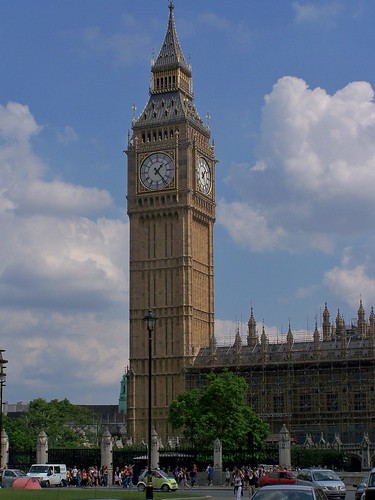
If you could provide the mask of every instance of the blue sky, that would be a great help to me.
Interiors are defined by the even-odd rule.
[[[289,325],[296,334],[309,337],[326,301],[333,321],[339,308],[348,323],[355,317],[361,296],[367,315],[374,304],[375,277],[373,216],[375,211],[375,118],[374,89],[375,3],[371,0],[234,0],[175,0],[175,19],[182,50],[192,64],[196,106],[204,121],[208,112],[218,161],[216,173],[217,217],[215,228],[215,297],[216,331],[219,342],[233,342],[237,322],[244,339],[251,305],[260,330],[263,322],[270,338],[282,337]],[[1,345],[9,362],[5,399],[14,402],[38,397],[68,399],[76,403],[117,403],[121,377],[128,362],[128,222],[126,214],[126,144],[135,103],[138,116],[147,102],[152,54],[157,55],[164,37],[169,13],[167,0],[3,0],[0,4],[0,217],[2,233],[0,248],[0,303]]]

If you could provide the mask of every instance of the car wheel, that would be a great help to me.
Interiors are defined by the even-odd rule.
[[[144,484],[140,483],[142,484],[138,484],[137,487],[138,491],[142,491],[141,492],[145,491],[146,488]]]
[[[65,487],[66,485],[66,481],[65,480],[61,480],[60,485],[60,487]]]
[[[162,491],[164,492],[168,492],[170,489],[169,485],[165,484],[163,484],[161,488]]]
[[[50,486],[50,482],[48,481],[45,482],[45,487],[49,488]]]

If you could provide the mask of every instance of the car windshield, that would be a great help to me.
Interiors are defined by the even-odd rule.
[[[330,470],[325,470],[327,471],[321,471],[313,472],[313,476],[314,480],[319,481],[340,481],[340,479],[338,475],[334,472]]]
[[[295,489],[291,490],[282,490],[278,489],[274,490],[269,490],[261,489],[255,494],[254,500],[312,500],[314,499],[312,491],[304,491]]]
[[[36,466],[31,466],[29,472],[32,473],[47,473],[48,471],[49,466],[47,465],[40,465]]]

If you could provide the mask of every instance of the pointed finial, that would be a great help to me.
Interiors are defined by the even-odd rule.
[[[173,8],[174,10],[173,0],[170,0],[169,3],[169,8],[172,13]]]
[[[132,121],[136,120],[135,119],[135,115],[137,108],[135,104],[134,102],[131,109],[132,109]]]
[[[206,116],[208,127],[209,129],[210,127],[210,121],[211,117],[209,112],[207,112]]]

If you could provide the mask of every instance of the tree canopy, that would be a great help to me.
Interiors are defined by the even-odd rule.
[[[210,447],[216,438],[220,439],[224,447],[231,448],[247,447],[249,433],[251,432],[254,448],[261,449],[263,441],[269,432],[268,424],[258,417],[248,402],[248,396],[249,386],[244,378],[226,370],[219,374],[209,373],[208,378],[208,385],[202,389],[195,389],[181,394],[170,404],[168,420],[176,430],[181,430],[184,437],[194,446]]]
[[[4,427],[13,446],[17,449],[27,449],[35,447],[38,435],[43,430],[47,434],[49,447],[78,447],[87,444],[97,444],[97,433],[99,426],[99,417],[91,410],[72,404],[66,399],[60,401],[56,399],[48,402],[41,397],[30,402],[28,411],[18,418],[13,419],[8,417],[4,418]]]

